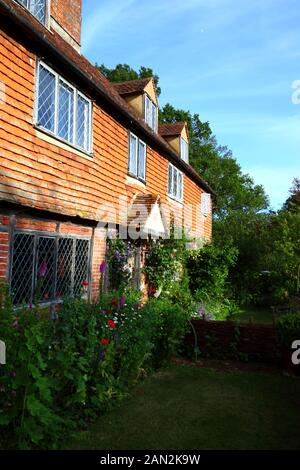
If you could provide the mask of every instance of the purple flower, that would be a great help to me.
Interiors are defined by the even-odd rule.
[[[201,307],[199,311],[200,318],[201,317],[204,319],[206,315],[205,316],[205,311],[203,307]]]
[[[16,320],[12,323],[12,327],[15,329],[19,328],[18,327],[18,320]]]
[[[10,376],[14,379],[15,379],[17,375],[15,371],[14,371],[12,372],[11,372]]]
[[[103,274],[106,272],[107,267],[107,263],[104,261],[103,261],[100,266],[100,273]]]
[[[47,273],[48,270],[46,260],[43,260],[43,261],[40,268],[39,273],[40,277],[45,277]]]
[[[120,300],[120,306],[123,307],[126,305],[126,298],[123,294]]]

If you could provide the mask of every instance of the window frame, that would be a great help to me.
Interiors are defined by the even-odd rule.
[[[157,132],[158,126],[158,107],[146,92],[144,94],[144,119],[147,125],[155,132]],[[148,122],[147,109],[147,100],[149,101],[150,105],[150,119],[149,117],[150,123]],[[155,109],[155,125],[154,129],[152,126],[153,122],[153,109]]]
[[[54,293],[57,287],[58,262],[59,246],[59,241],[65,239],[69,239],[76,243],[73,245],[72,260],[72,264],[71,268],[72,272],[72,297],[74,297],[75,280],[74,273],[76,268],[75,264],[76,260],[76,253],[77,241],[82,240],[88,242],[87,261],[87,279],[89,283],[88,290],[88,297],[90,293],[91,281],[92,240],[91,237],[76,235],[63,234],[23,229],[18,229],[13,231],[10,242],[9,282],[9,291],[12,296],[12,278],[14,262],[14,245],[15,235],[25,235],[33,237],[33,256],[31,272],[32,277],[31,282],[30,303],[33,303],[38,281],[38,266],[39,244],[40,238],[44,238],[53,239],[55,247],[54,256],[54,271],[52,283]],[[55,296],[48,299],[41,299],[38,301],[39,305],[44,305],[62,302],[64,296],[57,297]],[[22,303],[14,304],[14,308],[19,308],[25,305]]]
[[[147,144],[135,134],[131,131],[129,131],[128,138],[128,175],[140,181],[145,184],[146,183],[146,179],[147,157]],[[136,139],[136,146],[135,157],[137,172],[136,174],[131,171],[130,168],[130,159],[131,153],[130,155],[131,147],[131,139],[132,137]],[[139,158],[139,150],[140,144],[144,146],[145,150],[144,167],[144,177],[143,179],[140,175],[139,167],[140,169]]]
[[[184,186],[184,176],[183,172],[179,170],[176,166],[169,162],[168,169],[168,196],[176,201],[181,203],[183,202]],[[177,186],[176,190],[176,194],[175,195],[174,188],[174,177],[175,175],[174,170],[176,173],[176,182]],[[171,182],[172,184],[170,186],[170,169],[171,171]],[[179,180],[181,180],[181,184],[179,189]]]
[[[36,15],[32,12],[30,8],[30,4],[31,0],[27,0],[27,3],[29,3],[29,7],[24,5],[20,0],[14,0],[19,4],[35,18],[41,24],[48,29],[50,29],[50,22],[51,14],[50,16],[51,8],[51,0],[45,0],[45,22],[40,21]]]
[[[212,204],[211,195],[210,193],[202,192],[201,195],[201,214],[205,217],[209,217],[211,213],[212,209]]]
[[[189,145],[188,141],[181,136],[180,139],[180,156],[182,160],[188,164],[189,162]],[[183,151],[183,146],[185,147],[186,151],[186,156]]]
[[[34,115],[33,122],[35,127],[67,145],[68,145],[79,151],[91,156],[93,155],[93,101],[90,99],[75,86],[73,85],[61,75],[48,65],[42,59],[37,59],[36,63],[35,78],[35,94]],[[39,123],[38,115],[40,98],[39,94],[40,76],[40,68],[42,67],[54,76],[55,82],[54,109],[54,131],[48,129]],[[59,103],[59,83],[62,82],[73,91],[73,137],[72,142],[59,136],[58,131]],[[89,132],[88,139],[88,149],[83,148],[77,144],[77,105],[79,96],[86,100],[89,106],[88,121]]]

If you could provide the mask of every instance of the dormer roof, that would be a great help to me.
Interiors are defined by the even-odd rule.
[[[181,122],[177,123],[173,123],[163,124],[159,125],[158,132],[162,137],[181,136],[184,128],[186,127],[187,132],[188,131],[186,122]]]
[[[132,95],[142,95],[145,93],[147,93],[154,103],[158,106],[158,100],[155,83],[153,77],[149,77],[140,79],[121,82],[115,83],[111,83],[120,95],[126,99]]]
[[[127,81],[116,83],[112,83],[112,84],[117,90],[120,95],[130,94],[134,93],[141,93],[143,92],[150,81],[153,80],[151,76],[147,78]]]

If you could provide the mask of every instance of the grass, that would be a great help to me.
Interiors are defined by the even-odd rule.
[[[67,447],[71,449],[124,450],[155,450],[256,449],[300,449],[300,379],[276,375],[268,375],[248,373],[227,373],[181,365],[174,365],[167,369],[160,371],[135,388],[131,397],[127,399],[117,408],[101,417],[98,422],[87,431],[80,432],[75,439]]]
[[[273,317],[272,312],[270,309],[256,308],[244,308],[239,314],[235,315],[234,319],[239,321],[242,323],[247,323],[252,322],[258,324],[273,324]]]

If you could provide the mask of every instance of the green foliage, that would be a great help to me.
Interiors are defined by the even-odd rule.
[[[154,346],[154,352],[153,356],[154,360],[154,367],[160,367],[169,361],[172,356],[178,353],[182,343],[183,338],[188,329],[189,314],[178,304],[173,304],[169,299],[152,299],[146,304],[144,309],[152,319],[154,326],[154,334],[153,338]]]
[[[108,244],[107,259],[109,270],[108,269],[109,277],[108,282],[110,290],[115,291],[121,291],[130,285],[131,274],[131,270],[129,266],[131,259],[133,255],[133,247],[129,241],[125,241],[116,237],[115,239],[108,239]]]
[[[138,72],[133,69],[127,64],[118,64],[115,68],[109,69],[104,64],[100,65],[96,64],[96,65],[109,81],[117,83],[127,81],[141,79],[151,77],[153,77],[156,88],[157,95],[160,96],[161,90],[158,85],[159,81],[159,76],[155,75],[152,69],[147,67],[141,66]]]
[[[227,147],[219,145],[216,138],[213,134],[209,122],[202,122],[198,114],[192,114],[188,111],[176,109],[170,104],[166,104],[159,114],[159,119],[161,123],[173,123],[182,121],[186,121],[188,125],[190,138],[190,146],[189,150],[190,158],[190,163],[200,175],[203,178],[208,182],[216,194],[214,201],[214,212],[215,218],[226,217],[231,210],[239,210],[245,212],[252,210],[258,211],[267,208],[268,204],[268,200],[262,186],[254,184],[253,179],[248,175],[243,174],[240,166]]]
[[[191,252],[187,262],[187,266],[190,282],[190,286],[192,293],[198,292],[198,297],[202,295],[204,298],[208,296],[222,299],[227,292],[227,285],[229,269],[235,264],[237,256],[237,250],[231,246],[220,248],[214,244],[206,244],[203,248]]]
[[[280,341],[283,346],[289,349],[291,348],[293,341],[300,339],[300,312],[296,313],[291,313],[283,315],[276,323],[276,325]]]
[[[172,288],[173,285],[176,284],[182,280],[184,276],[184,268],[187,254],[185,238],[177,239],[174,234],[174,230],[173,230],[169,239],[165,239],[153,240],[150,246],[144,270],[150,285],[158,290],[167,291]]]
[[[57,448],[60,442],[75,429],[87,421],[96,417],[99,412],[106,410],[128,393],[129,388],[149,371],[169,360],[171,356],[177,352],[187,324],[187,314],[183,309],[169,301],[152,299],[147,305],[141,305],[141,293],[127,289],[123,295],[113,292],[102,296],[98,302],[93,304],[83,300],[73,299],[65,299],[54,318],[48,318],[48,312],[37,308],[20,310],[14,313],[6,286],[1,286],[0,297],[0,324],[1,338],[7,344],[7,365],[0,367],[0,423],[1,433],[0,442],[3,448]]]

